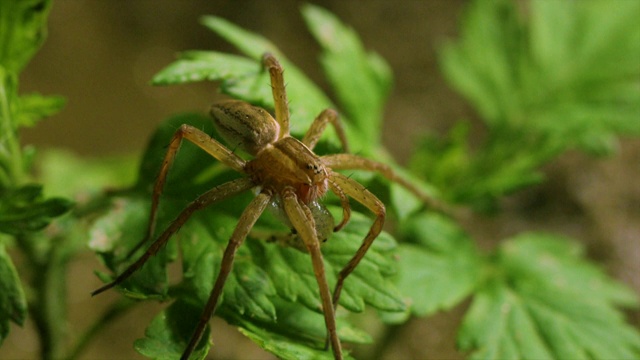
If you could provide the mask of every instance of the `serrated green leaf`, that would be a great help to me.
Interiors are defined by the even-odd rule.
[[[385,61],[378,54],[366,52],[360,40],[355,31],[342,23],[337,17],[320,7],[306,3],[302,8],[302,13],[311,32],[322,47],[321,61],[324,71],[338,98],[342,109],[357,128],[372,145],[379,143],[383,110],[392,82],[392,73]],[[371,147],[364,151],[371,151]]]
[[[417,316],[425,316],[440,310],[450,309],[471,294],[481,279],[482,259],[471,238],[451,220],[441,215],[433,213],[421,213],[407,220],[401,230],[403,237],[408,243],[401,244],[398,255],[400,267],[396,280],[396,284],[405,297],[412,313]]]
[[[68,200],[63,198],[54,198],[44,199],[42,195],[42,187],[38,185],[26,185],[22,187],[14,190],[0,191],[0,232],[16,235],[40,230],[48,225],[53,219],[65,213],[72,207],[72,203]]]
[[[463,350],[473,350],[472,358],[494,359],[511,358],[570,358],[574,359],[593,358],[637,358],[640,354],[640,333],[626,322],[623,315],[616,306],[638,306],[638,297],[631,290],[609,278],[599,269],[582,258],[582,247],[565,239],[543,234],[522,234],[502,244],[496,259],[496,272],[489,282],[475,295],[471,308],[465,317],[458,343]]]
[[[265,350],[276,355],[282,359],[298,360],[299,359],[333,359],[332,353],[328,351],[323,351],[311,348],[300,344],[292,343],[289,339],[266,332],[257,327],[253,327],[251,331],[245,328],[239,328],[239,331]]]
[[[156,316],[145,330],[145,337],[135,341],[134,346],[137,351],[143,355],[153,359],[164,360],[171,360],[180,358],[200,317],[201,310],[193,306],[183,302],[177,301],[172,304],[166,309]],[[194,350],[190,358],[192,360],[196,360],[205,359],[211,345],[209,341],[210,332],[207,327],[201,340]]]
[[[179,84],[206,80],[211,81],[238,79],[257,74],[260,70],[260,66],[253,60],[244,57],[211,51],[187,51],[180,54],[177,60],[162,70],[153,77],[152,82],[155,85],[162,85]]]
[[[290,342],[305,345],[317,350],[322,350],[326,336],[326,327],[323,315],[319,312],[300,305],[297,303],[284,300],[275,296],[272,300],[277,311],[277,321],[270,321],[266,322],[244,317],[239,317],[237,313],[230,313],[224,309],[221,312],[221,316],[231,323],[246,329],[251,329],[255,327],[260,327],[263,331],[272,333],[275,337],[288,338]],[[372,343],[372,337],[362,330],[357,328],[348,322],[348,318],[344,316],[339,310],[336,319],[338,336],[343,341],[352,343],[367,344]]]
[[[22,326],[27,315],[27,301],[17,272],[10,258],[5,249],[5,245],[0,242],[0,347],[9,333],[10,321]]]
[[[247,326],[239,328],[239,331],[256,343],[265,350],[276,355],[282,359],[294,360],[313,359],[333,359],[333,354],[329,351],[325,351],[312,348],[302,344],[293,343],[287,338],[270,333],[259,327],[247,324]],[[345,352],[344,359],[353,359]]]
[[[50,8],[51,1],[47,0],[5,0],[0,3],[0,44],[4,44],[0,47],[0,66],[15,74],[19,73],[33,55],[39,48],[46,38],[46,21]]]

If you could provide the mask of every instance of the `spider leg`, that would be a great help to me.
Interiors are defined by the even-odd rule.
[[[233,263],[236,252],[238,248],[244,241],[247,235],[265,209],[272,197],[271,193],[267,191],[263,191],[255,197],[243,212],[233,233],[224,252],[220,268],[220,272],[212,289],[209,298],[198,323],[184,352],[180,359],[187,360],[199,342],[206,327],[217,306],[219,298],[222,292],[225,282],[233,267]]]
[[[305,134],[302,142],[312,150],[318,142],[328,123],[332,124],[339,138],[344,152],[349,153],[350,152],[348,142],[343,128],[337,112],[332,109],[325,109],[315,118],[307,132]]]
[[[326,166],[334,170],[355,169],[378,172],[386,178],[399,184],[414,194],[430,206],[434,208],[439,208],[442,206],[433,201],[434,199],[406,179],[400,176],[388,165],[361,157],[356,155],[348,154],[333,154],[322,156],[321,159]]]
[[[275,117],[280,126],[280,131],[279,138],[289,136],[289,122],[290,117],[287,97],[283,75],[284,71],[282,67],[275,57],[270,53],[264,53],[262,60],[263,66],[269,71],[275,110]]]
[[[336,232],[341,230],[348,222],[351,214],[351,210],[348,197],[341,188],[337,185],[330,179],[329,182],[329,188],[340,198],[341,204],[343,211],[343,216],[342,220],[339,224],[334,227],[333,231]]]
[[[169,170],[181,145],[183,139],[188,140],[231,168],[239,172],[244,173],[245,161],[239,157],[219,142],[200,130],[194,127],[184,124],[174,134],[170,142],[159,172],[153,191],[151,208],[146,235],[127,255],[127,259],[131,256],[149,240],[153,237],[156,225],[158,204],[166,179]]]
[[[151,246],[145,252],[140,258],[133,263],[111,282],[92,292],[92,296],[99,294],[123,282],[144,265],[149,258],[157,253],[167,242],[170,238],[191,216],[194,212],[214,203],[221,200],[249,189],[256,185],[247,178],[242,178],[230,181],[214,188],[201,195],[197,199],[187,206]]]
[[[335,359],[342,359],[342,348],[337,334],[335,316],[335,311],[326,277],[323,258],[320,250],[320,246],[315,229],[315,224],[313,216],[310,210],[307,206],[300,202],[294,192],[292,188],[288,188],[283,191],[282,197],[285,211],[292,224],[304,242],[311,257],[315,276],[318,283],[324,316],[328,334],[327,335],[330,341]]]
[[[339,273],[333,295],[333,305],[337,306],[345,279],[356,267],[365,255],[375,239],[381,232],[385,220],[386,212],[384,204],[373,194],[366,189],[363,185],[348,177],[339,173],[333,172],[330,176],[331,181],[337,186],[346,194],[370,209],[377,217],[365,237],[362,244],[355,254]]]

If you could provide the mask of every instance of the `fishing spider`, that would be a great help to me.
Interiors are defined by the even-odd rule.
[[[200,340],[204,330],[215,310],[226,280],[232,269],[235,254],[264,210],[275,200],[298,241],[298,246],[310,254],[321,298],[328,339],[336,359],[342,359],[342,349],[336,330],[335,311],[345,279],[356,267],[382,229],[385,218],[385,206],[379,199],[358,182],[333,170],[356,169],[376,171],[388,178],[401,184],[422,198],[426,198],[425,194],[398,176],[384,164],[346,153],[318,156],[312,151],[329,122],[335,128],[344,151],[348,153],[348,144],[336,112],[328,108],[318,115],[301,141],[289,136],[289,112],[282,67],[272,54],[263,55],[263,66],[269,71],[275,108],[275,119],[265,110],[241,101],[231,100],[212,105],[211,112],[216,130],[232,148],[238,147],[253,156],[253,160],[245,161],[228,148],[202,131],[185,124],[176,131],[171,140],[154,187],[147,236],[128,254],[132,254],[153,236],[159,200],[169,170],[183,140],[190,141],[232,169],[247,176],[217,186],[201,195],[186,207],[168,227],[149,247],[144,254],[111,282],[94,291],[91,295],[96,295],[121,283],[142,267],[149,258],[157,253],[189,218],[196,211],[244,191],[257,188],[259,192],[243,212],[224,252],[219,273],[199,321],[181,358],[188,359]],[[340,272],[332,296],[327,282],[320,244],[334,231],[339,231],[350,220],[349,196],[375,213],[375,219],[361,246]],[[330,190],[339,197],[343,210],[343,218],[337,226],[333,227],[333,218],[318,201]]]

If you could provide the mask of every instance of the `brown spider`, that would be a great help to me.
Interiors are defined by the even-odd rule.
[[[275,200],[297,236],[298,246],[310,253],[315,276],[318,283],[328,338],[336,359],[342,359],[342,348],[336,332],[335,310],[345,280],[358,264],[382,229],[385,218],[385,207],[379,199],[356,181],[335,171],[342,169],[360,169],[379,172],[390,180],[397,182],[424,199],[428,196],[397,175],[386,165],[351,154],[338,154],[318,156],[312,151],[329,122],[334,126],[345,152],[349,152],[346,138],[336,112],[328,109],[318,114],[301,142],[289,135],[289,111],[283,76],[283,69],[274,56],[268,53],[263,56],[263,66],[269,70],[275,107],[275,119],[265,110],[241,101],[232,100],[213,105],[211,112],[216,130],[230,146],[239,147],[255,158],[249,161],[243,160],[232,151],[205,133],[189,125],[182,125],[172,137],[154,188],[147,236],[129,254],[134,252],[153,236],[159,200],[169,170],[183,139],[190,141],[226,165],[247,176],[220,185],[202,194],[186,207],[161,235],[150,246],[142,256],[111,282],[92,292],[94,296],[121,283],[142,267],[149,258],[158,252],[194,212],[221,200],[253,188],[259,188],[259,194],[251,201],[242,214],[224,252],[219,273],[202,314],[181,359],[188,359],[200,339],[207,324],[215,311],[226,280],[232,269],[235,254],[264,210]],[[331,231],[338,231],[350,220],[349,196],[374,212],[376,218],[359,249],[339,273],[332,297],[326,278],[323,259],[320,249],[320,242],[328,237]],[[318,201],[329,189],[340,198],[343,209],[343,220],[333,228],[333,220]]]

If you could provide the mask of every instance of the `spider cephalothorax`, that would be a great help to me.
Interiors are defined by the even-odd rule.
[[[301,141],[289,135],[289,113],[283,77],[283,69],[272,54],[264,54],[263,65],[270,73],[275,109],[275,119],[265,110],[237,100],[226,101],[212,106],[211,113],[216,129],[232,149],[240,148],[254,157],[247,162],[219,142],[200,130],[188,125],[182,125],[172,137],[154,188],[147,236],[129,253],[131,254],[154,236],[158,205],[168,172],[183,140],[188,140],[234,170],[247,176],[217,186],[201,195],[185,208],[140,257],[112,282],[94,291],[93,296],[121,283],[141,267],[152,256],[158,252],[194,212],[221,200],[251,189],[257,189],[257,195],[248,205],[240,217],[223,255],[220,271],[202,315],[181,358],[187,359],[199,341],[210,318],[214,313],[225,282],[232,269],[235,253],[265,209],[276,204],[283,220],[294,232],[290,245],[307,251],[310,255],[321,298],[328,339],[336,359],[342,359],[341,344],[337,336],[334,308],[339,300],[344,281],[360,262],[382,229],[386,212],[383,203],[362,185],[334,170],[355,169],[375,171],[407,188],[426,201],[427,196],[408,182],[399,177],[386,165],[351,154],[336,111],[326,109],[316,118]],[[357,252],[338,274],[336,284],[332,295],[326,278],[320,244],[334,231],[339,231],[350,219],[349,197],[360,203],[375,213],[375,220]],[[312,151],[329,122],[335,128],[345,153],[319,156]],[[332,217],[318,200],[329,191],[335,193],[342,203],[343,213],[341,222],[335,226]]]

